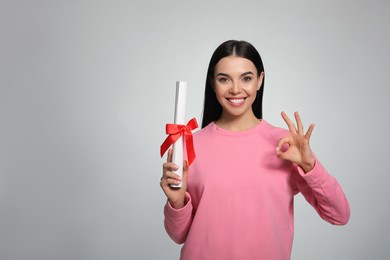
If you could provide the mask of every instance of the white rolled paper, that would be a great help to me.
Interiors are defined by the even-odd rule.
[[[174,123],[184,125],[186,124],[185,120],[186,114],[186,100],[187,86],[187,82],[183,81],[177,81],[176,84],[175,110],[174,115]],[[183,160],[184,140],[182,136],[173,144],[173,153],[172,162],[178,166],[178,170],[175,173],[181,177],[182,177],[183,173]],[[171,185],[171,187],[176,188],[181,188],[183,183],[176,185]]]

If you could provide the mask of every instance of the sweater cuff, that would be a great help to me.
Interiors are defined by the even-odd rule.
[[[309,186],[317,186],[321,185],[325,181],[328,176],[327,172],[323,166],[318,160],[315,156],[315,162],[314,166],[312,170],[306,173],[304,171],[300,166],[297,166],[298,172],[302,177],[307,182]]]
[[[191,197],[189,193],[187,192],[186,191],[185,198],[185,204],[182,208],[176,209],[167,201],[166,205],[165,206],[165,214],[168,216],[176,218],[183,215],[183,216],[188,215],[185,213],[192,213],[192,208]]]

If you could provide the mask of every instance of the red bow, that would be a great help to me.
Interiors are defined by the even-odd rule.
[[[161,158],[164,154],[172,144],[176,142],[182,135],[185,140],[188,160],[188,165],[192,165],[191,164],[195,158],[195,153],[193,145],[193,139],[191,130],[196,129],[198,126],[197,122],[195,118],[193,118],[186,124],[188,125],[170,124],[166,124],[166,134],[170,134],[169,135],[165,140],[161,146],[160,148],[160,152]]]

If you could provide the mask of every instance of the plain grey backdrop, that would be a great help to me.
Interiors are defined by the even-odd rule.
[[[0,259],[9,260],[35,259],[40,260],[59,259],[91,260],[110,259],[178,259],[180,248],[164,232],[162,210],[166,199],[159,186],[163,158],[159,158],[159,146],[165,138],[165,124],[173,121],[175,81],[184,80],[188,82],[187,116],[201,120],[205,75],[210,56],[219,43],[229,39],[247,40],[256,46],[263,58],[266,76],[264,100],[264,119],[275,125],[285,127],[279,113],[284,110],[291,116],[294,111],[299,111],[306,126],[315,123],[311,146],[330,173],[339,180],[351,204],[351,218],[349,224],[340,228],[322,221],[300,194],[295,197],[295,237],[291,259],[386,259],[390,253],[388,242],[390,212],[387,204],[390,194],[389,181],[388,130],[390,125],[388,80],[390,64],[390,1],[276,1],[173,1],[55,1],[0,0]]]

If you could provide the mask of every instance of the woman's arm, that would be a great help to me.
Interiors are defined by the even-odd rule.
[[[321,217],[328,222],[335,225],[346,225],[350,217],[350,207],[347,199],[341,187],[335,178],[329,174],[319,161],[315,159],[315,164],[313,169],[306,173],[298,166],[294,164],[295,168],[292,174],[292,178],[298,190],[302,193],[305,198],[315,209]]]
[[[174,172],[178,167],[172,161],[172,151],[171,148],[168,152],[167,162],[163,164],[163,174],[161,178],[160,185],[162,189],[167,197],[167,202],[164,208],[164,217],[165,215],[164,224],[165,228],[169,236],[177,243],[184,243],[188,232],[192,222],[192,207],[191,198],[187,191],[187,186],[188,166],[185,160],[183,164],[183,177],[181,178]],[[169,185],[181,183],[182,181],[182,188],[173,188]]]
[[[185,203],[184,207],[179,209],[175,209],[168,200],[164,208],[164,225],[166,230],[168,234],[176,243],[181,244],[185,242],[187,235],[192,223],[193,215],[192,213],[193,209],[189,193],[186,193]]]
[[[294,167],[292,179],[294,183],[304,196],[309,203],[315,208],[321,217],[332,224],[343,225],[348,222],[350,215],[350,207],[345,195],[336,179],[330,175],[315,157],[310,148],[309,142],[314,126],[312,123],[305,134],[304,132],[303,125],[299,114],[295,111],[294,116],[296,120],[296,127],[293,123],[283,111],[282,116],[289,129],[290,136],[281,138],[276,148],[278,157],[281,159],[287,160],[293,163]]]

